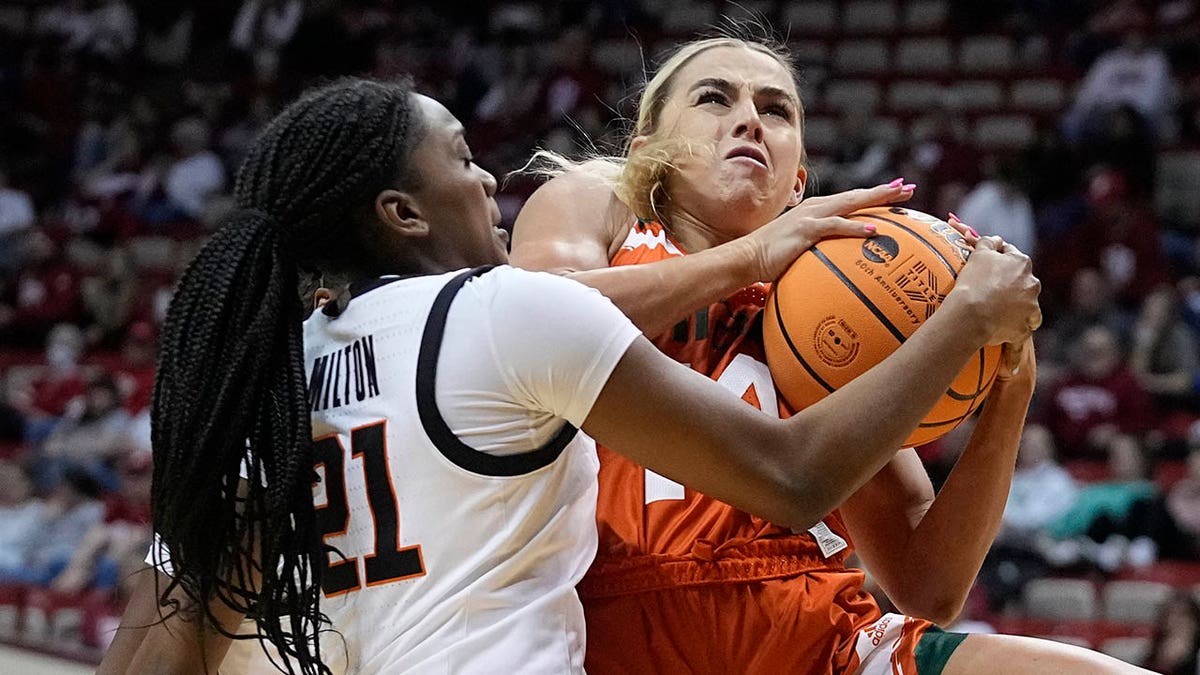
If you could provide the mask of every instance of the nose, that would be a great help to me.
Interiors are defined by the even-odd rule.
[[[495,177],[489,172],[477,166],[477,170],[481,173],[481,178],[486,194],[489,198],[494,197],[497,190],[497,182]]]
[[[736,122],[732,132],[734,138],[745,138],[756,143],[761,143],[763,139],[763,128],[761,118],[753,101],[747,101],[738,107]]]

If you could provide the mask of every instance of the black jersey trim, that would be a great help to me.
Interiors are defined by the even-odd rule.
[[[469,447],[452,432],[436,405],[435,388],[438,361],[444,335],[446,319],[453,299],[466,282],[491,270],[495,266],[484,266],[465,271],[451,279],[436,296],[425,326],[419,351],[416,374],[416,398],[419,415],[426,434],[442,454],[454,464],[468,471],[486,476],[517,476],[540,469],[554,462],[579,430],[565,421],[561,430],[550,441],[540,448],[519,454],[502,456],[488,454]]]
[[[351,300],[370,292],[395,282],[424,275],[410,274],[403,275],[391,275],[360,280],[350,283],[345,295],[325,304],[322,308],[322,313],[330,317],[340,316],[345,310]]]

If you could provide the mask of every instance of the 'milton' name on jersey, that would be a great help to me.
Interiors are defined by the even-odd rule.
[[[348,346],[320,356],[314,361],[309,383],[310,410],[314,412],[335,408],[376,396],[380,393],[376,368],[373,334],[355,340]]]

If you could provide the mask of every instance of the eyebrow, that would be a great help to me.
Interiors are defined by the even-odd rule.
[[[688,92],[705,87],[711,87],[728,94],[736,90],[736,87],[729,81],[722,78],[704,78],[694,83]],[[766,95],[770,97],[783,98],[793,105],[793,107],[798,107],[798,102],[795,96],[790,92],[782,88],[772,85],[765,85],[755,90],[755,95]]]

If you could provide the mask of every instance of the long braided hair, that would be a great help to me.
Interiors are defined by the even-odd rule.
[[[188,612],[228,637],[239,637],[220,628],[208,603],[220,602],[257,620],[257,639],[274,644],[285,658],[279,667],[292,674],[294,662],[304,674],[330,672],[321,657],[317,637],[325,618],[319,607],[320,585],[329,550],[316,529],[312,490],[314,476],[301,324],[304,312],[299,292],[301,269],[352,269],[359,225],[372,211],[373,197],[384,188],[409,185],[407,156],[422,132],[409,84],[344,79],[309,92],[283,110],[260,134],[239,170],[236,186],[237,211],[197,254],[180,279],[166,316],[152,406],[153,480],[153,519],[174,576],[160,594],[160,604]],[[187,609],[167,598],[177,588],[191,601]]]

